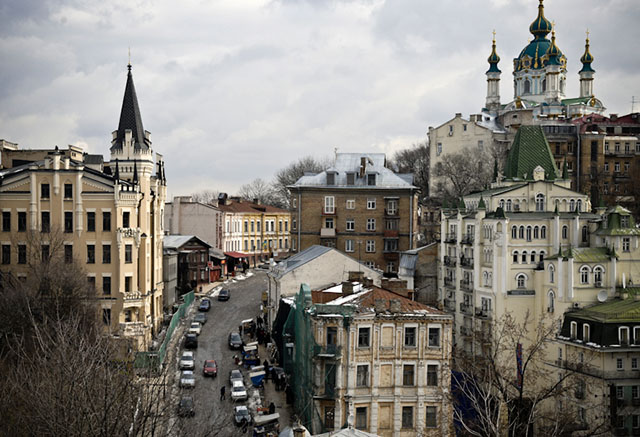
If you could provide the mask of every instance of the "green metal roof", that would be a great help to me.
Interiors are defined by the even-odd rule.
[[[507,179],[524,179],[533,180],[533,170],[538,166],[543,167],[548,178],[553,179],[558,178],[559,174],[547,140],[544,134],[542,126],[521,126],[518,130],[510,150],[505,169],[505,175]]]
[[[626,236],[640,235],[640,230],[635,225],[635,220],[630,211],[619,205],[617,205],[608,209],[605,214],[606,228],[603,226],[605,222],[600,223],[600,228],[596,232],[597,235]],[[623,227],[621,217],[627,217],[628,222],[627,226]]]
[[[569,248],[563,251],[560,257],[565,258],[573,258],[575,262],[582,263],[592,263],[605,262],[609,261],[612,255],[606,247],[579,247],[577,248]],[[557,259],[560,254],[556,254],[545,259]]]
[[[636,300],[633,296],[626,299],[617,299],[607,302],[599,304],[571,313],[572,316],[602,322],[640,322],[640,300]],[[640,286],[624,289],[632,295],[640,293]],[[623,291],[619,289],[618,291]]]
[[[585,97],[571,98],[564,99],[560,102],[564,105],[577,104],[581,103],[584,104],[588,104],[592,97],[590,95],[589,97]]]

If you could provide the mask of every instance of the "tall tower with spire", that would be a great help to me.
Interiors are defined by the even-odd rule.
[[[495,30],[493,33],[492,51],[488,59],[489,66],[490,66],[486,73],[487,79],[487,94],[485,106],[489,113],[496,115],[500,107],[500,100],[499,87],[501,71],[498,66],[500,59],[496,51],[496,47]]]
[[[580,97],[584,98],[587,97],[593,97],[593,80],[595,71],[590,64],[593,62],[594,58],[590,52],[589,32],[587,30],[587,35],[585,45],[585,51],[580,60],[583,65],[581,70],[579,71],[580,83]]]

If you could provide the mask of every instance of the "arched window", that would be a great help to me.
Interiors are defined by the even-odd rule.
[[[546,78],[542,80],[542,91],[545,92],[546,90]]]
[[[525,274],[521,273],[516,276],[517,287],[520,288],[525,288],[526,286],[526,281],[527,279]]]
[[[544,196],[542,193],[538,193],[535,198],[536,206],[536,211],[540,212],[545,210],[545,201]]]
[[[534,239],[538,239],[540,237],[539,232],[539,227],[537,226],[534,227],[533,235]]]
[[[539,262],[542,263],[544,261],[545,251],[541,251],[539,255]]]
[[[563,95],[565,92],[565,82],[562,78],[560,81],[560,91]]]
[[[531,263],[535,263],[535,259],[536,253],[535,251],[532,251],[530,257],[530,259]]]
[[[545,239],[547,238],[546,235],[546,226],[541,226],[541,239]]]
[[[582,229],[582,242],[585,243],[588,241],[588,230],[587,226],[583,226]]]
[[[483,282],[484,286],[487,286],[488,284],[488,274],[485,270],[483,273]]]
[[[529,94],[530,92],[531,84],[529,80],[530,79],[525,79],[524,84],[524,94]]]
[[[575,203],[574,199],[571,199],[570,202],[570,210],[572,213],[575,209]]]
[[[513,263],[518,263],[518,251],[514,251],[513,254]]]
[[[548,293],[548,312],[553,313],[555,309],[555,294],[551,289]]]
[[[567,239],[568,237],[568,226],[566,225],[565,224],[562,228],[562,239]]]
[[[527,241],[531,241],[532,239],[532,228],[531,226],[527,226],[526,231]]]
[[[517,239],[517,228],[516,226],[512,226],[511,231],[511,238],[513,239]]]
[[[520,226],[519,229],[519,237],[520,239],[524,239],[524,228],[525,230],[524,226]]]
[[[594,269],[594,283],[598,286],[602,286],[604,269],[600,266],[596,266]]]
[[[528,252],[524,251],[522,253],[521,260],[522,258],[522,263],[527,263],[527,253]]]
[[[512,200],[510,199],[508,199],[506,203],[506,210],[508,211],[512,211]]]
[[[555,283],[555,268],[553,264],[550,264],[549,267],[549,282],[551,283]]]
[[[500,199],[499,203],[499,207],[503,209],[504,209],[504,199]]]
[[[581,200],[577,200],[577,210],[578,212],[582,212],[582,202]]]
[[[492,274],[493,273],[489,272],[488,277],[488,286],[491,286],[492,284]]]
[[[589,274],[590,270],[588,266],[582,266],[580,269],[580,276],[581,284],[588,284],[589,282]]]

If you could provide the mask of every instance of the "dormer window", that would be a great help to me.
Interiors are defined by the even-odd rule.
[[[355,178],[356,174],[354,173],[347,173],[346,177],[348,186],[352,186],[355,185]]]
[[[625,215],[621,215],[623,216],[620,216],[621,223],[621,227],[624,228],[628,228],[629,226],[629,216]]]
[[[367,185],[370,186],[375,186],[376,184],[376,174],[367,174]]]
[[[336,174],[334,173],[330,172],[326,174],[327,185],[331,186],[335,185],[335,179]]]

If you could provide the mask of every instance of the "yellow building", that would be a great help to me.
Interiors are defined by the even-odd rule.
[[[85,154],[80,147],[71,146],[66,150],[51,149],[21,150],[14,144],[2,140],[0,147],[2,166],[0,170],[0,203],[2,211],[2,228],[0,234],[2,257],[0,272],[25,281],[29,272],[28,265],[34,259],[45,263],[59,251],[66,263],[77,262],[86,270],[88,282],[96,288],[103,322],[111,334],[132,340],[132,346],[138,350],[146,350],[161,324],[163,311],[162,245],[163,231],[163,212],[166,195],[166,182],[162,157],[158,153],[154,161],[149,132],[144,130],[132,77],[130,64],[118,129],[112,133],[111,160],[105,163],[102,155]],[[30,247],[37,243],[41,248]]]

